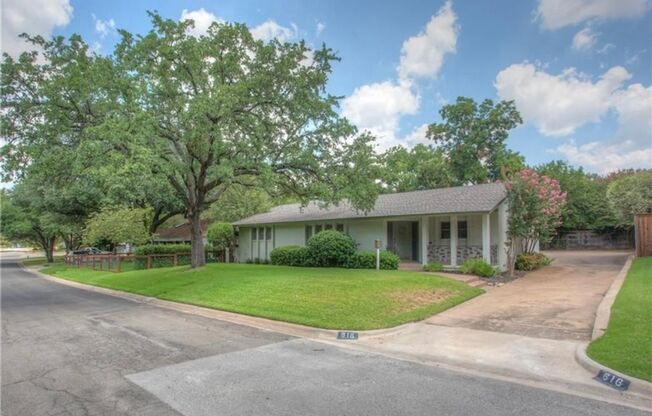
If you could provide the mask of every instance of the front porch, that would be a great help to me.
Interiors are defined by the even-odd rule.
[[[460,215],[449,215],[427,216],[415,218],[391,220],[386,221],[387,249],[397,254],[401,260],[401,268],[413,270],[419,269],[428,262],[435,261],[442,263],[445,269],[454,270],[463,264],[465,260],[472,258],[481,258],[492,265],[504,268],[506,262],[504,250],[498,249],[505,246],[506,214],[502,205],[491,212]]]

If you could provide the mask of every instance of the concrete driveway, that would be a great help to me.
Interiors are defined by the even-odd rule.
[[[630,252],[624,251],[552,251],[544,253],[555,260],[552,265],[530,273],[524,277],[500,287],[489,289],[487,293],[431,318],[425,322],[429,324],[494,331],[533,337],[563,340],[590,340],[597,308],[605,293],[624,264]]]

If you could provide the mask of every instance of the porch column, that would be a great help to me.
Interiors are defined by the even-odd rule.
[[[428,262],[428,253],[429,231],[429,218],[424,216],[425,217],[421,217],[421,252],[420,250],[421,255],[421,259],[422,265],[426,265]]]
[[[457,266],[457,244],[458,236],[457,215],[450,215],[450,252],[451,266]]]
[[[486,214],[482,214],[482,250],[483,258],[487,263],[491,264],[491,254],[490,235],[491,237],[490,228],[490,214],[488,213]]]

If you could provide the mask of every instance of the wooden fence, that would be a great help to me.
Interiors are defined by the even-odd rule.
[[[636,256],[641,257],[648,256],[652,256],[652,212],[647,214],[637,214],[635,217],[635,234]]]
[[[94,270],[117,272],[165,267],[173,267],[190,264],[190,253],[184,253],[156,254],[147,255],[121,254],[74,255],[64,255],[64,263],[78,267],[88,267]],[[206,252],[206,259],[208,263],[221,262],[225,262],[226,258],[225,251],[219,251],[215,252]],[[233,256],[229,256],[229,261],[233,261]]]

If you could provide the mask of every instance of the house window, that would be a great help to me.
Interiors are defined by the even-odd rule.
[[[272,238],[272,228],[270,227],[266,227],[266,240],[271,240]]]
[[[256,228],[252,228],[251,231],[251,237],[252,241],[257,240],[257,230]]]
[[[458,238],[462,239],[466,239],[467,237],[467,221],[459,221],[458,224],[457,229],[458,227]]]
[[[442,222],[441,224],[440,237],[442,239],[450,239],[450,222]]]
[[[315,225],[315,234],[320,233],[318,232],[322,231],[322,225]]]
[[[342,232],[343,234],[344,230],[344,224],[336,224],[336,231]]]
[[[331,230],[333,227],[333,225],[331,224],[326,224],[325,226],[325,230]]]
[[[258,229],[258,240],[264,240],[264,227],[263,229],[262,227]]]
[[[305,242],[307,243],[308,239],[309,240],[313,233],[313,230],[312,225],[306,225],[305,228]]]

